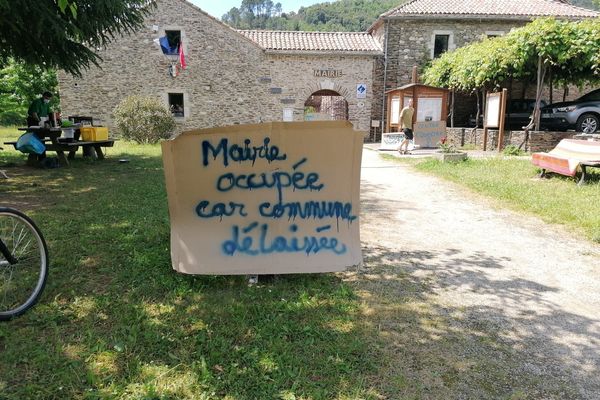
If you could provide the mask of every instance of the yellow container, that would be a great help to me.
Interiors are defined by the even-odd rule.
[[[97,141],[108,140],[108,127],[80,127],[81,137],[81,141]]]

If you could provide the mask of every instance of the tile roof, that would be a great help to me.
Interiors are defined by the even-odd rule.
[[[238,32],[253,41],[266,50],[312,52],[340,52],[363,53],[381,53],[382,49],[379,43],[367,32],[316,32],[294,31],[272,31],[250,30],[239,30]]]
[[[425,15],[477,17],[498,17],[520,18],[549,16],[575,18],[600,17],[600,13],[583,8],[574,6],[563,0],[411,0],[383,14],[382,17],[398,17],[420,15]]]

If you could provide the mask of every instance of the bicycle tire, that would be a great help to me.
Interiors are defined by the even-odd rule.
[[[45,286],[48,274],[49,264],[47,245],[41,232],[33,220],[23,213],[12,208],[0,207],[0,237],[11,253],[19,261],[15,264],[10,264],[0,252],[0,321],[9,320],[22,314],[32,307],[38,300]]]

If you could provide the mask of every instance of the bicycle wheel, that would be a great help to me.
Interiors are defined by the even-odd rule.
[[[7,320],[20,315],[35,304],[44,288],[48,272],[48,255],[46,243],[40,231],[32,220],[20,211],[8,208],[0,208],[0,240],[9,254],[8,258],[0,250],[0,320]]]

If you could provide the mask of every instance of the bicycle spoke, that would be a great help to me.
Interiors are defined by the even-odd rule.
[[[0,209],[0,238],[7,248],[10,254],[17,259],[17,263],[12,265],[6,260],[0,260],[0,319],[8,319],[22,313],[34,304],[43,289],[47,272],[47,254],[44,241],[39,232],[31,220],[17,211],[6,209]]]

